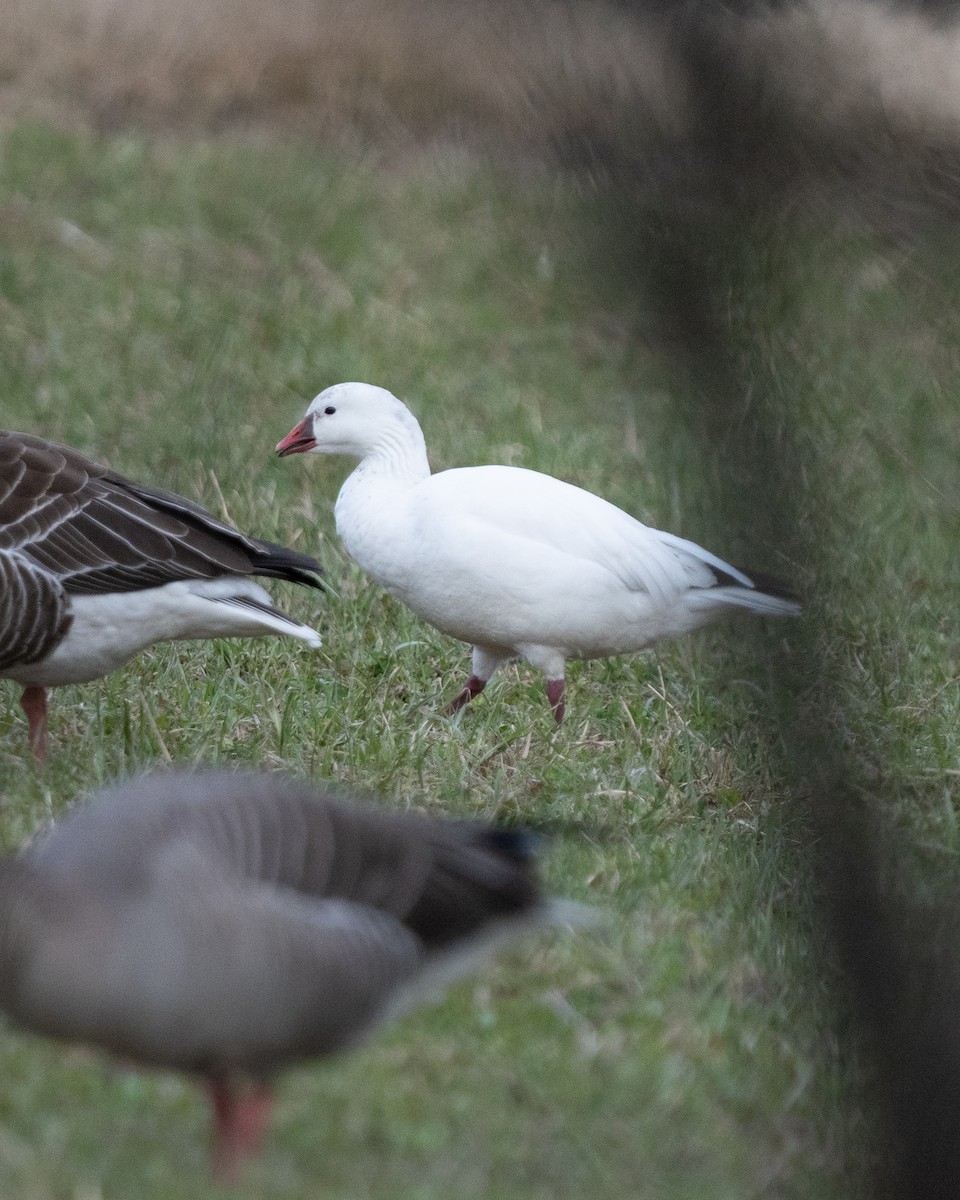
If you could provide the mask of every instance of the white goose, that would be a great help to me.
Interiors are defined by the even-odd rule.
[[[47,687],[86,682],[107,674],[153,643],[170,640],[287,634],[319,647],[319,634],[275,608],[268,593],[245,576],[270,576],[318,587],[319,564],[311,557],[244,535],[181,496],[139,485],[86,459],[76,451],[27,434],[0,432],[0,678],[10,678],[24,687],[21,703],[28,718],[30,742],[38,758],[46,756]]]
[[[422,430],[409,409],[387,390],[363,383],[342,383],[326,389],[313,400],[305,417],[276,447],[280,456],[304,452],[348,454],[361,460],[339,493],[335,508],[336,528],[348,553],[367,574],[439,630],[473,644],[472,673],[451,706],[456,711],[480,692],[501,663],[520,656],[544,673],[547,695],[557,722],[564,717],[564,662],[632,652],[691,631],[734,609],[767,615],[797,615],[801,608],[792,597],[759,587],[750,577],[692,542],[646,526],[599,497],[550,476],[525,469],[493,465],[430,472]]]

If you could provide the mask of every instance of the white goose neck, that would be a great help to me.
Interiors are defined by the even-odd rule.
[[[431,474],[425,442],[421,429],[411,413],[408,420],[391,422],[380,430],[376,441],[367,452],[354,474],[377,474],[389,476],[399,482],[416,483]]]

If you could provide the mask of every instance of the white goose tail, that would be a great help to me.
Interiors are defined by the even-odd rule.
[[[789,595],[762,590],[759,585],[751,588],[724,586],[705,590],[702,594],[705,601],[727,607],[739,608],[758,615],[777,616],[799,616],[802,612],[802,607],[798,600]]]
[[[688,601],[693,609],[708,612],[713,609],[738,608],[760,615],[775,616],[800,616],[803,608],[791,590],[773,577],[761,574],[749,575],[693,542],[658,529],[655,534],[660,542],[696,560],[712,574],[714,584],[691,588]]]

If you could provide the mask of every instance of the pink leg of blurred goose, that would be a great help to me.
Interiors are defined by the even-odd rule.
[[[213,1170],[215,1178],[226,1183],[235,1183],[239,1177],[240,1167],[245,1160],[254,1156],[260,1149],[269,1116],[273,1095],[269,1088],[251,1085],[245,1088],[224,1080],[211,1080],[208,1085],[213,1113]]]

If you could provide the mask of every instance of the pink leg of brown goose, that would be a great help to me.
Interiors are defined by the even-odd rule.
[[[38,762],[42,763],[46,761],[47,741],[47,711],[46,688],[32,685],[24,688],[20,702],[28,721],[29,743]]]
[[[484,690],[487,681],[472,674],[467,680],[462,690],[454,699],[447,708],[447,712],[452,713],[458,711]]]
[[[227,1081],[209,1081],[208,1088],[213,1110],[213,1172],[216,1179],[226,1183],[236,1183],[242,1162],[256,1154],[260,1147],[267,1122],[272,1101],[271,1089],[261,1086],[239,1088]]]
[[[545,680],[545,687],[548,699],[552,709],[555,720],[558,725],[562,723],[565,714],[564,695],[565,680],[561,679]]]

